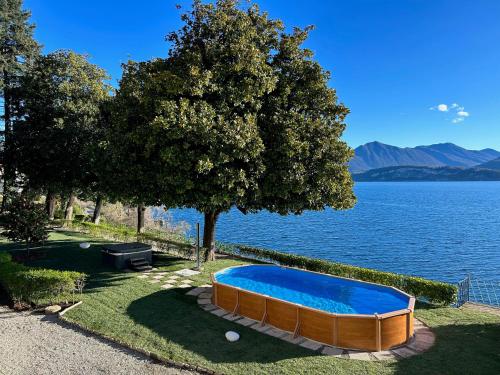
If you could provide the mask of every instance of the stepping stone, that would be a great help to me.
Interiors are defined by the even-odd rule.
[[[323,354],[328,356],[341,357],[343,352],[343,349],[338,348],[329,346],[324,346],[324,347],[321,352]]]
[[[180,282],[184,284],[189,284],[194,282],[191,280],[185,279],[187,280],[181,280]]]
[[[161,288],[164,289],[170,289],[174,287],[174,285],[170,284],[167,283],[167,284],[162,285]]]
[[[319,349],[322,345],[317,342],[307,339],[305,339],[305,341],[299,344],[301,346],[305,348],[310,349],[315,351]]]
[[[198,299],[198,304],[203,305],[209,304],[211,303],[211,299]]]
[[[287,332],[281,330],[276,328],[271,328],[271,329],[265,332],[265,334],[275,337],[280,338],[284,337],[287,333]]]
[[[370,361],[371,359],[371,358],[368,352],[350,351],[348,351],[349,359],[361,360],[366,361]]]
[[[138,276],[137,277],[137,278],[142,279],[147,279],[148,277],[148,275],[140,275]]]
[[[162,276],[156,275],[158,276],[153,276],[153,279],[158,279],[158,280],[164,277]]]
[[[156,279],[152,279],[154,280],[149,280],[150,283],[160,283],[160,280]]]
[[[187,295],[198,296],[201,298],[210,298],[206,296],[205,297],[202,295],[207,295],[208,293],[203,293],[205,292],[205,288],[204,288],[199,287],[195,288],[186,293]],[[211,298],[211,292],[209,295],[210,295]]]
[[[161,276],[163,276],[167,275],[167,272],[160,272],[155,275]]]
[[[241,318],[242,317],[238,315],[234,315],[230,313],[231,314],[228,314],[222,317],[225,319],[230,321],[234,321]]]
[[[403,358],[408,358],[417,354],[416,352],[412,350],[405,347],[400,347],[402,348],[399,348],[391,350],[392,353],[394,353]]]
[[[175,280],[180,278],[180,276],[172,275],[174,276],[169,276],[168,279],[171,279]]]
[[[249,326],[255,323],[256,321],[247,318],[243,318],[234,322],[244,326]]]
[[[183,270],[175,271],[176,274],[186,277],[192,276],[200,274],[200,272],[198,271],[187,269],[181,269]]]
[[[193,287],[189,284],[183,284],[179,285],[179,288],[189,288]]]
[[[261,325],[261,323],[256,323],[253,325],[249,327],[255,330],[261,332],[265,332],[272,328],[268,325]]]
[[[217,316],[221,316],[220,317],[227,314],[227,311],[226,311],[222,309],[217,309],[215,310],[209,311],[213,314]]]
[[[281,337],[281,339],[290,343],[298,345],[299,344],[306,340],[305,339],[304,337],[298,336],[294,338],[293,335],[293,334],[288,333],[283,337]]]
[[[207,304],[205,305],[200,305],[201,308],[206,311],[212,311],[212,310],[216,309],[216,306],[212,304]]]
[[[199,287],[208,288],[212,288],[212,285],[210,284],[204,284]]]
[[[386,360],[392,360],[396,359],[395,355],[390,351],[386,350],[388,351],[372,352],[373,357],[374,355],[375,357],[375,358],[381,361]]]
[[[212,293],[210,292],[203,292],[199,294],[199,298],[210,298],[212,297]],[[197,287],[196,289],[198,289]]]

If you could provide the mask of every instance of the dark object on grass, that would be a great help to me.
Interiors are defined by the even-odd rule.
[[[137,271],[151,270],[152,256],[152,247],[149,245],[137,242],[132,243],[112,244],[103,246],[102,255],[103,263],[114,267],[118,269],[124,269],[129,267]]]

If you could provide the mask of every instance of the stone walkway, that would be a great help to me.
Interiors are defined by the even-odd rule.
[[[158,270],[154,267],[152,271],[146,271],[137,276],[137,278],[142,279],[152,284],[158,284],[160,288],[165,289],[178,288],[182,288],[187,289],[193,287],[192,283],[195,281],[189,279],[188,277],[196,275],[201,272],[188,269],[184,269],[172,272],[168,272],[164,271],[156,272]],[[211,285],[203,285],[203,287],[208,287]]]
[[[293,334],[274,327],[267,324],[262,326],[260,322],[244,317],[240,316],[219,308],[211,303],[212,289],[210,285],[203,285],[205,286],[195,288],[186,293],[189,295],[196,296],[198,304],[202,309],[215,315],[266,334],[320,353],[325,355],[350,359],[369,361],[396,360],[410,357],[421,353],[429,349],[435,343],[435,335],[430,329],[417,319],[414,320],[415,335],[407,345],[390,350],[374,352],[347,350],[327,345],[299,336],[294,338]]]

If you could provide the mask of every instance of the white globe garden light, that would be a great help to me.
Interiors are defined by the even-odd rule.
[[[240,336],[239,334],[233,331],[227,331],[225,335],[226,339],[230,342],[234,342],[239,340]]]
[[[88,249],[90,247],[90,243],[86,242],[80,243],[80,248],[84,249]]]

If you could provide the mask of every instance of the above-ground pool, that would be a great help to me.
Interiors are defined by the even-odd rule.
[[[344,348],[380,351],[406,343],[413,334],[413,314],[414,298],[399,290],[391,287],[291,268],[272,265],[251,265],[227,268],[214,274],[213,279],[214,292],[213,297],[214,304],[224,309],[302,336],[324,343]]]

